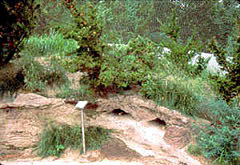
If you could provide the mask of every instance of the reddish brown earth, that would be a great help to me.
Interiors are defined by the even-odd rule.
[[[0,102],[0,163],[4,165],[28,165],[33,164],[37,165],[48,164],[79,164],[83,163],[87,165],[152,165],[206,165],[210,163],[206,160],[199,157],[194,157],[187,152],[187,147],[191,142],[192,139],[189,127],[191,123],[190,119],[174,111],[169,110],[163,107],[158,107],[149,100],[142,100],[142,98],[137,96],[123,96],[115,97],[98,101],[99,106],[95,110],[91,109],[85,111],[85,126],[96,125],[114,130],[112,134],[112,138],[98,150],[94,151],[89,151],[84,155],[79,155],[78,151],[67,150],[60,158],[50,157],[52,158],[42,159],[36,156],[32,150],[38,141],[38,137],[44,127],[44,125],[50,121],[57,123],[64,123],[72,125],[76,124],[80,124],[80,113],[75,109],[74,105],[65,103],[63,99],[47,98],[34,94],[20,94],[14,102]],[[153,108],[157,113],[153,112]]]

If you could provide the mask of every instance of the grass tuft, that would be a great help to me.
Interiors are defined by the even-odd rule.
[[[44,129],[41,136],[37,146],[36,148],[37,152],[37,155],[43,157],[54,156],[58,156],[58,157],[64,152],[66,148],[76,149],[80,150],[80,153],[83,153],[82,146],[82,131],[80,127],[76,125],[75,126],[71,126],[66,124],[60,125],[53,124],[51,123]],[[86,150],[96,150],[106,141],[110,135],[111,131],[100,127],[92,127],[94,126],[85,128],[85,134]]]

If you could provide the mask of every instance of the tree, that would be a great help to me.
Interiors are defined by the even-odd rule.
[[[31,30],[33,27],[34,11],[36,10],[38,6],[34,9],[34,0],[2,0],[0,3],[0,16],[1,14],[0,24],[0,67],[8,63],[13,58],[15,54],[20,52],[21,48],[21,44],[24,38],[25,38],[30,34]]]

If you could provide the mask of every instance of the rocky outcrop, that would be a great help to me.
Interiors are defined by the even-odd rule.
[[[158,106],[152,101],[137,95],[126,96],[122,95],[118,95],[107,99],[100,99],[95,103],[98,105],[96,111],[100,112],[97,118],[89,118],[87,115],[87,110],[85,110],[85,126],[90,125],[96,125],[116,130],[111,136],[121,140],[127,147],[139,154],[134,159],[142,158],[147,159],[152,163],[156,159],[163,164],[162,162],[168,162],[165,164],[178,164],[178,162],[189,162],[186,164],[200,164],[180,149],[189,144],[190,140],[191,119],[174,110],[170,110],[164,107]],[[75,110],[75,105],[69,104],[63,99],[48,98],[32,93],[27,94],[21,94],[12,102],[4,103],[0,103],[0,159],[7,160],[6,156],[12,156],[16,158],[34,156],[32,152],[33,147],[37,145],[38,139],[44,127],[49,121],[57,123],[61,123],[73,125],[80,125],[80,111]],[[124,159],[131,153],[124,149],[120,152],[118,143],[113,142],[113,144],[107,143],[100,152],[103,157],[112,157],[114,151],[117,157],[121,153]],[[155,127],[155,125],[160,125],[160,127]],[[95,161],[95,156],[89,156],[94,158]]]
[[[0,103],[0,109],[13,109],[11,108],[20,109],[27,109],[34,108],[45,109],[50,107],[51,106],[60,106],[64,104],[64,102],[62,99],[48,98],[32,93],[28,93],[30,94],[22,94],[18,95],[16,99],[12,102],[8,103]]]
[[[120,110],[127,114],[131,115],[132,118],[140,122],[151,122],[156,120],[161,121],[162,124],[166,125],[166,132],[164,138],[166,142],[178,148],[182,148],[190,143],[190,129],[192,124],[191,119],[174,110],[170,110],[164,107],[156,105],[152,100],[147,100],[142,97],[137,95],[127,96],[122,95],[118,95],[109,99],[99,99],[97,103],[99,106],[97,109],[97,111],[105,113],[115,113],[116,110]]]
[[[73,118],[67,116],[73,114],[79,117],[79,113],[73,109],[73,106],[64,105],[64,100],[60,99],[51,98],[47,98],[33,93],[28,94],[19,94],[16,99],[12,102],[0,102],[0,161],[2,156],[9,155],[15,156],[24,154],[25,155],[31,155],[33,145],[36,146],[39,137],[45,124],[50,120],[58,122],[67,122]],[[63,120],[64,116],[67,119]]]
[[[189,145],[190,139],[190,131],[186,128],[174,126],[171,126],[167,128],[163,138],[167,143],[172,145],[177,148],[182,148],[186,146],[188,143]]]

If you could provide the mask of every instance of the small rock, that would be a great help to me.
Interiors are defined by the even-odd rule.
[[[190,143],[190,134],[188,129],[182,127],[172,126],[167,128],[163,138],[167,143],[175,147],[180,149],[184,147],[188,144]]]

